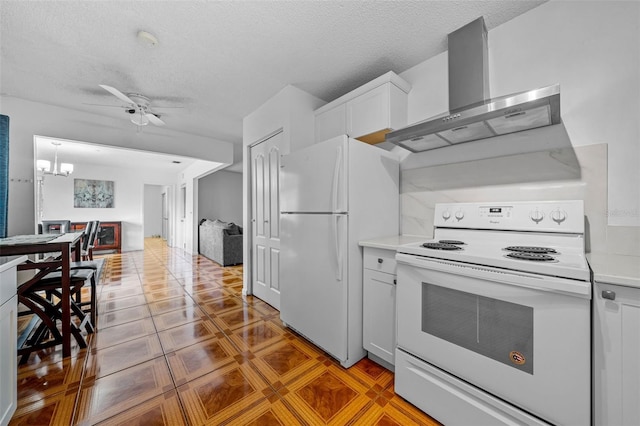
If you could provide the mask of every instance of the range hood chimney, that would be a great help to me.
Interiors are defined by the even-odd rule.
[[[487,32],[483,16],[448,35],[449,101],[449,112],[386,134],[385,141],[398,145],[412,152],[420,152],[478,140],[561,123],[560,112],[560,93],[558,84],[529,91],[493,99],[489,99],[489,85]]]

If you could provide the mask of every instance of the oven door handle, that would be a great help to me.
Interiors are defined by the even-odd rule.
[[[539,275],[504,269],[500,269],[477,265],[438,259],[432,259],[401,253],[397,253],[396,258],[397,263],[428,270],[433,270],[506,284],[578,297],[591,299],[591,282],[575,280],[544,275]]]

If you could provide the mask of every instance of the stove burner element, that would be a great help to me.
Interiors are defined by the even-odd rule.
[[[460,245],[465,245],[465,243],[461,241],[457,240],[439,240],[438,242],[443,244]]]
[[[439,242],[437,243],[425,243],[421,246],[429,249],[444,250],[462,250],[462,248],[456,245]]]
[[[506,255],[506,257],[512,258],[520,260],[532,261],[545,262],[555,262],[556,260],[555,258],[549,255],[541,253],[521,252],[514,252]]]
[[[552,248],[543,247],[529,246],[510,246],[505,248],[505,250],[517,252],[533,253],[544,254],[546,253],[557,254],[556,250]]]

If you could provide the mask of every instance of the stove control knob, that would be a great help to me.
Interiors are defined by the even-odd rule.
[[[541,211],[537,209],[530,212],[530,216],[531,220],[537,224],[543,220],[544,218],[544,212]]]
[[[558,209],[551,212],[551,219],[559,225],[564,221],[566,220],[566,212]]]
[[[450,219],[451,217],[451,212],[448,210],[444,210],[442,213],[442,217],[445,221]]]
[[[464,217],[464,211],[460,210],[457,210],[455,214],[455,218],[459,221],[463,219]]]

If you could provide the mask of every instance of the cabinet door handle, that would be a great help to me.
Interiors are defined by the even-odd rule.
[[[383,263],[383,259],[382,258],[378,258],[378,260],[377,260],[379,264],[382,264]]]
[[[603,291],[602,292],[602,296],[604,299],[615,300],[616,296],[616,293],[613,291],[609,290],[605,290]]]
[[[393,282],[394,285],[398,284],[397,283],[397,279],[394,279]]]

